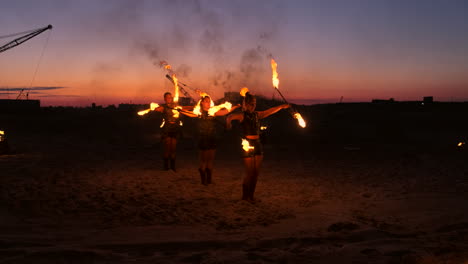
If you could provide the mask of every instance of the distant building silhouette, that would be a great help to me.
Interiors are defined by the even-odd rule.
[[[393,99],[395,98],[391,98],[387,100],[383,99],[374,99],[373,98],[372,103],[383,104],[393,103],[397,102]]]
[[[423,97],[423,102],[426,106],[426,104],[430,104],[434,102],[433,100],[433,96],[425,96],[427,97]]]
[[[24,100],[4,99],[0,99],[0,110],[9,110],[13,111],[30,110],[35,110],[40,109],[40,100]]]

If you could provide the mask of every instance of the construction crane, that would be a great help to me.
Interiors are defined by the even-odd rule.
[[[24,33],[29,33],[25,35],[17,38],[0,47],[0,53],[1,53],[12,48],[17,46],[38,35],[42,33],[47,30],[52,29],[52,25],[49,25],[45,27],[31,31],[23,32]],[[22,33],[20,33],[11,35],[9,36],[14,36]]]
[[[15,39],[0,47],[0,53],[1,53],[12,48],[17,46],[38,35],[50,29],[52,29],[52,25],[49,24],[48,26],[41,28],[33,30],[18,33],[0,37],[1,38],[11,37],[21,35],[23,35]],[[16,99],[20,99],[23,95],[24,89],[22,89],[18,95]],[[26,93],[26,99],[28,99],[30,93]],[[42,54],[41,57],[42,59]]]

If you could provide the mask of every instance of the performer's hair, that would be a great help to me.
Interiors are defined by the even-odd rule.
[[[244,100],[246,104],[248,104],[252,102],[253,100],[254,102],[255,96],[249,92],[248,91],[245,95]]]
[[[171,93],[169,92],[165,92],[163,97],[165,98],[167,95],[171,95]]]

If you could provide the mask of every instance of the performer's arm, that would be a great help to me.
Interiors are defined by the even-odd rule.
[[[232,109],[228,110],[225,108],[224,108],[220,110],[215,113],[215,116],[224,116],[230,113],[236,109],[240,107],[240,105],[237,105],[232,107],[230,108]]]
[[[258,118],[261,119],[265,118],[281,110],[282,109],[288,108],[291,106],[288,104],[285,104],[281,105],[267,109],[268,110],[260,111],[258,113]]]
[[[226,127],[229,131],[232,127],[231,121],[232,122],[234,120],[239,120],[241,123],[243,119],[243,114],[241,113],[235,113],[237,114],[232,114],[227,117],[226,120]]]

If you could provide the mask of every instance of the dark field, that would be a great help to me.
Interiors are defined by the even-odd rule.
[[[0,116],[0,129],[4,130],[13,153],[0,156],[0,263],[468,263],[468,146],[457,144],[468,141],[468,103],[437,103],[426,105],[416,103],[364,104],[297,106],[309,126],[301,129],[287,112],[283,111],[264,120],[266,126],[263,169],[257,186],[256,197],[260,200],[254,204],[241,201],[241,184],[244,171],[240,155],[240,130],[235,124],[233,131],[224,131],[222,117],[219,126],[219,139],[214,174],[214,184],[206,187],[199,184],[196,120],[184,117],[184,134],[178,144],[177,173],[162,170],[159,132],[160,116],[155,112],[143,117],[136,116],[136,110],[47,108],[32,112],[1,111]],[[259,102],[259,111],[272,102]]]

